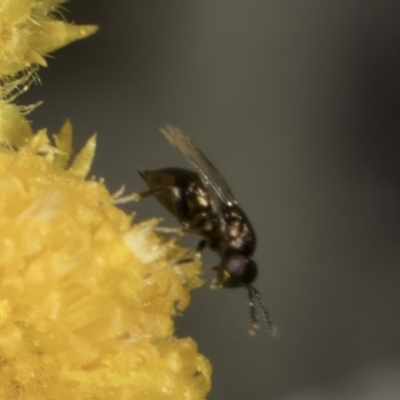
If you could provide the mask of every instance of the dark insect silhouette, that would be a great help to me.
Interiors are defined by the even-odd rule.
[[[227,288],[247,288],[249,298],[251,322],[251,330],[252,334],[259,326],[254,302],[255,298],[262,309],[269,328],[274,335],[277,331],[270,317],[268,310],[262,305],[260,292],[252,285],[257,276],[257,265],[251,258],[255,250],[256,244],[256,238],[254,230],[243,210],[239,206],[224,178],[198,147],[192,141],[189,137],[176,127],[168,125],[160,130],[170,144],[183,154],[187,161],[195,168],[197,172],[176,168],[166,168],[154,171],[140,170],[139,173],[148,186],[150,190],[136,195],[136,200],[154,195],[162,205],[172,214],[176,217],[185,231],[199,235],[203,238],[197,246],[197,251],[201,253],[207,246],[221,257],[221,262],[214,268],[217,274],[216,283],[218,287]]]

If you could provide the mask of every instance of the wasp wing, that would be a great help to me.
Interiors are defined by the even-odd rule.
[[[199,175],[211,198],[215,211],[221,211],[220,206],[221,202],[227,205],[232,205],[237,203],[228,185],[222,175],[203,153],[183,131],[176,127],[169,125],[164,126],[161,131],[171,145],[181,152],[188,162],[198,171]]]

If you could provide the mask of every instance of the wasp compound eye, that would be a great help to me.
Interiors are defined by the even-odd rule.
[[[243,257],[239,256],[233,256],[235,257],[230,257],[226,260],[225,267],[226,270],[231,276],[236,277],[240,277],[243,273],[247,264],[245,259]]]

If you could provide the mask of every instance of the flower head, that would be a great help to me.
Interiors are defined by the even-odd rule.
[[[60,0],[0,0],[0,74],[2,78],[0,108],[0,204],[0,399],[203,399],[209,390],[211,367],[206,358],[197,352],[197,344],[191,338],[179,339],[174,336],[174,317],[188,306],[190,300],[189,291],[201,284],[199,262],[177,263],[186,253],[177,243],[177,239],[158,235],[153,228],[159,222],[155,219],[133,225],[133,217],[113,205],[114,200],[100,180],[86,180],[96,148],[96,136],[91,137],[84,147],[72,161],[72,125],[68,120],[51,142],[45,129],[35,133],[19,108],[12,103],[13,93],[19,93],[22,86],[29,86],[35,64],[44,65],[44,54],[71,41],[94,32],[95,27],[78,27],[55,19]]]

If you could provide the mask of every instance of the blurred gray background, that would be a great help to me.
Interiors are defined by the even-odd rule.
[[[280,330],[280,338],[272,339],[264,326],[256,337],[248,337],[249,317],[245,290],[210,290],[207,285],[193,293],[192,305],[177,322],[177,336],[192,336],[214,365],[213,388],[208,399],[369,399],[400,399],[400,324],[399,319],[400,284],[400,1],[317,1],[157,0],[135,1],[75,0],[66,5],[68,20],[101,25],[96,36],[71,45],[48,58],[49,68],[41,71],[42,84],[19,99],[23,104],[43,99],[45,103],[30,116],[36,128],[47,127],[54,133],[69,116],[75,129],[75,148],[80,148],[95,130],[99,133],[97,155],[92,173],[103,177],[112,192],[125,183],[129,192],[146,188],[135,171],[139,168],[155,169],[168,166],[187,166],[183,158],[166,143],[157,128],[169,121],[187,132],[223,173],[258,232],[258,249],[255,257],[261,270],[257,285]],[[163,216],[168,227],[177,224],[154,199],[128,206],[127,211],[138,210],[138,221],[149,216]],[[206,265],[217,263],[217,257],[208,251],[204,258]],[[196,237],[186,239],[186,245],[196,245]],[[204,274],[210,283],[213,273]]]

